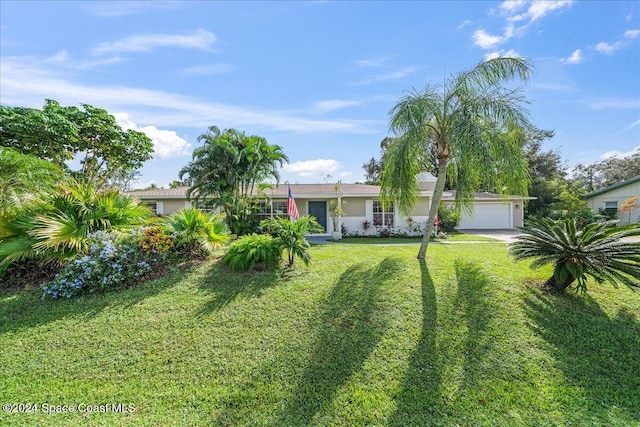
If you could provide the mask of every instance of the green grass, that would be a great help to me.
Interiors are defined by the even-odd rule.
[[[68,301],[39,301],[39,291],[0,292],[0,402],[66,405],[119,403],[136,405],[133,413],[0,414],[0,425],[136,425],[145,426],[220,425],[301,426],[305,425],[454,426],[640,426],[640,293],[592,284],[589,296],[547,294],[537,286],[550,271],[531,272],[525,264],[512,264],[502,243],[477,245],[432,245],[423,264],[415,260],[417,246],[322,245],[313,247],[314,264],[283,273],[233,274],[211,261],[190,272],[179,272],[136,289]]]

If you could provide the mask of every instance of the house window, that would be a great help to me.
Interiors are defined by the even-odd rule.
[[[259,209],[257,215],[260,220],[268,219],[272,217],[277,218],[288,218],[287,209],[287,201],[261,200],[259,203]]]
[[[617,201],[614,201],[610,202],[605,202],[605,209],[607,210],[611,209],[613,210],[617,210],[618,206],[618,202]]]
[[[153,212],[153,214],[157,215],[157,202],[155,201],[145,201],[143,204]]]
[[[374,226],[394,227],[394,209],[393,205],[390,205],[385,208],[380,201],[373,201],[373,222]]]
[[[206,213],[216,212],[216,209],[214,205],[213,201],[199,201],[194,204],[196,208]]]

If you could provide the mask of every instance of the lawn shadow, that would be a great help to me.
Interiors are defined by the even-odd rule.
[[[213,296],[199,311],[196,316],[204,316],[214,311],[218,311],[227,305],[238,299],[255,298],[259,297],[268,289],[278,284],[288,280],[291,270],[277,270],[241,272],[234,272],[219,262],[215,262],[211,266],[208,272],[201,277],[199,284],[200,290]]]
[[[175,269],[168,269],[165,277],[138,284],[121,290],[75,297],[70,299],[42,300],[43,290],[36,288],[0,291],[0,334],[43,325],[65,318],[71,318],[90,320],[108,307],[130,307],[175,285],[181,277],[188,273]]]
[[[487,331],[495,312],[492,302],[487,295],[487,287],[492,282],[484,272],[481,265],[476,262],[465,261],[457,258],[454,264],[455,268],[457,285],[457,294],[455,307],[460,308],[464,316],[464,320],[467,327],[467,335],[464,345],[464,379],[460,391],[464,395],[466,390],[476,388],[476,383],[482,379],[477,377],[494,371],[499,368],[485,359],[486,354],[490,351],[493,344],[487,335]]]
[[[435,287],[425,260],[420,260],[422,301],[422,323],[420,337],[417,345],[410,356],[409,365],[397,396],[395,396],[396,409],[388,421],[389,426],[413,426],[436,425],[440,422],[439,411],[441,404],[441,387],[442,375],[439,364],[436,344],[437,318],[437,307]]]
[[[388,315],[380,306],[380,300],[386,281],[397,276],[403,264],[398,258],[387,257],[375,267],[366,262],[351,266],[337,280],[315,321],[317,325],[317,336],[310,352],[307,364],[291,393],[278,420],[274,425],[309,425],[317,415],[331,407],[335,396],[342,385],[361,367],[378,343],[387,327]]]
[[[640,424],[640,323],[636,316],[623,309],[618,311],[614,317],[609,317],[593,299],[587,295],[582,296],[547,294],[540,294],[533,291],[525,300],[526,312],[531,321],[530,326],[535,333],[549,343],[549,352],[556,361],[556,366],[562,370],[568,384],[577,390],[578,396],[568,396],[567,399],[587,399],[590,403],[581,404],[592,420],[600,419],[595,423],[609,424],[609,417],[612,412],[622,414],[633,425]]]

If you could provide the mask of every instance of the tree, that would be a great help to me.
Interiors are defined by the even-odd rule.
[[[506,88],[501,85],[517,77],[526,82],[532,71],[532,67],[528,60],[521,58],[498,58],[479,63],[474,68],[449,77],[442,88],[428,83],[423,91],[414,90],[399,100],[391,111],[390,127],[399,136],[387,151],[382,181],[382,197],[386,202],[397,201],[401,210],[408,214],[416,203],[418,190],[417,175],[424,170],[423,159],[433,152],[437,161],[437,178],[423,240],[418,255],[418,259],[424,259],[432,230],[449,172],[456,184],[456,209],[472,207],[473,192],[480,188],[490,188],[499,192],[526,195],[528,183],[527,165],[522,150],[522,131],[531,128],[526,111],[522,106],[526,101],[522,93],[522,88]]]
[[[255,230],[257,219],[254,214],[255,208],[254,192],[258,190],[258,184],[271,178],[279,181],[278,167],[289,160],[279,145],[269,145],[265,138],[253,135],[248,136],[243,132],[232,129],[221,131],[213,125],[206,133],[198,137],[198,141],[203,143],[203,146],[196,148],[188,165],[182,168],[179,174],[181,181],[185,176],[190,184],[187,191],[187,198],[198,201],[212,198],[215,206],[219,206],[225,211],[227,223],[232,233],[238,235],[247,234]]]
[[[143,133],[133,130],[124,131],[107,111],[82,103],[82,109],[75,107],[64,107],[54,100],[47,100],[42,110],[20,107],[0,107],[0,145],[13,148],[24,154],[29,154],[52,162],[62,168],[68,170],[67,161],[79,158],[81,167],[80,171],[72,171],[71,175],[77,178],[92,182],[99,187],[104,187],[127,181],[133,171],[140,168],[145,161],[150,159],[153,151],[153,145],[150,138]]]
[[[25,202],[41,197],[46,191],[54,189],[57,183],[63,179],[64,173],[60,168],[50,162],[28,155],[22,154],[15,150],[0,146],[0,218],[12,209],[18,208]]]
[[[632,212],[636,209],[640,208],[640,196],[632,196],[625,200],[625,202],[617,209],[621,212],[628,212],[627,224],[631,224],[631,218]]]
[[[625,157],[611,157],[602,161],[586,165],[579,164],[575,166],[572,174],[573,180],[581,185],[587,193],[612,185],[622,182],[640,175],[640,151]]]
[[[570,285],[577,281],[578,289],[585,292],[587,276],[593,277],[599,284],[607,280],[615,286],[620,282],[628,286],[637,286],[636,280],[640,279],[640,243],[622,240],[626,237],[640,235],[640,227],[615,228],[616,221],[601,223],[589,223],[582,228],[575,219],[556,221],[546,218],[529,220],[526,225],[520,229],[524,234],[518,238],[516,242],[510,245],[509,251],[516,261],[533,258],[532,269],[551,264],[555,267],[553,275],[546,281],[545,285],[563,293]]]

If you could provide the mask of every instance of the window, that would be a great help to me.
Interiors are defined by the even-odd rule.
[[[199,201],[194,204],[194,207],[206,213],[217,212],[216,208],[214,205],[213,201]]]
[[[267,219],[272,217],[277,218],[288,218],[287,209],[287,201],[263,200],[258,203],[259,209],[257,213],[259,220]]]
[[[373,222],[374,226],[379,226],[394,227],[394,209],[393,205],[388,205],[385,210],[383,204],[379,201],[373,201]]]
[[[608,209],[613,209],[617,210],[618,206],[618,202],[617,201],[614,201],[610,202],[605,202],[605,209],[610,210]]]
[[[145,201],[143,204],[153,212],[153,214],[156,214],[157,216],[157,202],[153,201]]]

